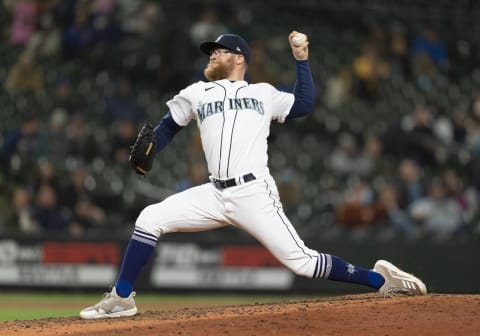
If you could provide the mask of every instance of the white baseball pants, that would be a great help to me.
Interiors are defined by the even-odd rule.
[[[136,222],[136,228],[158,238],[163,234],[174,232],[196,232],[214,229],[229,225],[233,225],[249,233],[261,243],[284,265],[296,274],[310,278],[317,277],[329,277],[331,263],[326,260],[329,256],[306,247],[304,243],[284,213],[274,179],[268,173],[252,181],[240,185],[218,190],[212,183],[207,183],[170,196],[162,202],[147,206],[140,214]]]

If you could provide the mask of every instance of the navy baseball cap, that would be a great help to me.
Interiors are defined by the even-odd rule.
[[[244,56],[247,63],[250,61],[250,52],[248,44],[241,36],[233,34],[222,34],[214,41],[203,42],[200,46],[201,51],[209,55],[213,49],[219,48],[223,48],[228,49],[235,53],[240,54]]]

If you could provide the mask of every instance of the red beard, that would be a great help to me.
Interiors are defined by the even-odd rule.
[[[210,81],[214,81],[224,79],[228,77],[229,77],[233,70],[233,63],[219,64],[212,68],[209,63],[205,69],[204,72],[205,77]]]

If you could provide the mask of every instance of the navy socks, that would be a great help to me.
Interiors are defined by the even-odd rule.
[[[140,236],[138,232],[135,232],[127,247],[119,274],[115,286],[117,293],[120,297],[128,297],[134,289],[134,285],[142,269],[153,254],[155,250],[155,243],[152,238],[146,239]],[[327,278],[329,280],[359,284],[368,286],[375,289],[379,289],[384,284],[385,280],[380,274],[368,269],[361,268],[346,262],[342,259],[336,256],[330,254],[331,260],[331,268]]]
[[[129,243],[124,256],[120,272],[117,279],[115,286],[118,295],[125,298],[128,297],[133,290],[134,284],[138,277],[142,269],[154,252],[155,248],[152,244],[141,242],[132,237]]]
[[[385,281],[382,275],[376,272],[355,266],[351,264],[346,262],[337,256],[331,255],[332,265],[330,273],[328,279],[330,280],[353,283],[365,285],[375,289],[379,289],[383,285]]]

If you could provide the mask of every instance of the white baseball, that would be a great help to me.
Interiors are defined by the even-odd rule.
[[[307,40],[307,36],[305,34],[301,33],[296,33],[292,38],[292,42],[295,47],[299,47],[300,46]]]

